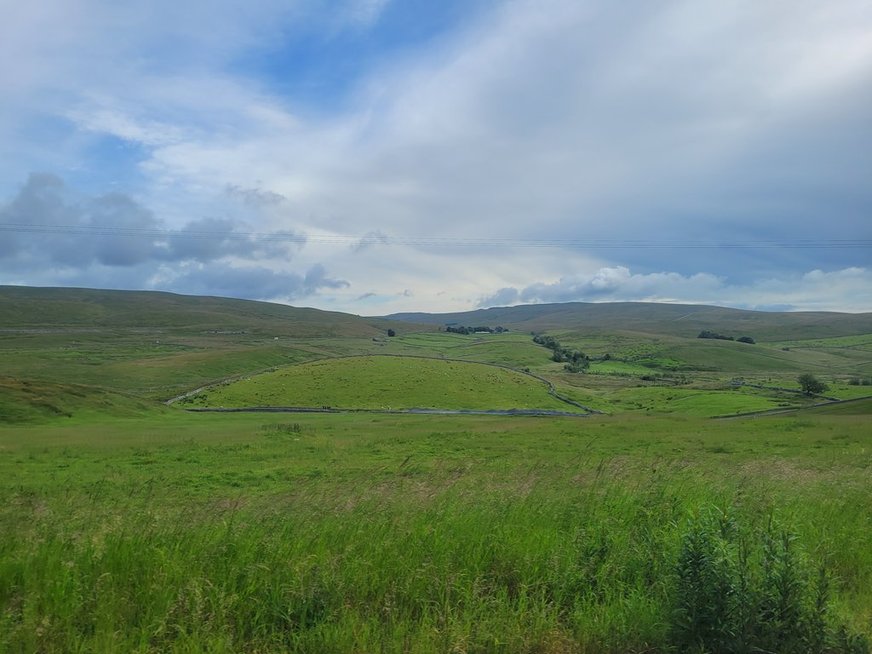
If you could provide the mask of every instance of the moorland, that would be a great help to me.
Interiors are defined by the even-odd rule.
[[[633,303],[537,305],[452,314],[408,314],[371,318],[257,302],[160,293],[0,287],[0,651],[21,652],[377,652],[864,652],[872,635],[872,314],[768,313],[700,306]],[[811,375],[827,388],[803,389],[801,375]]]

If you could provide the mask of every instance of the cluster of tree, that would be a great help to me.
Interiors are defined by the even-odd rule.
[[[803,393],[810,396],[820,394],[828,390],[828,386],[823,382],[819,380],[813,375],[809,373],[804,373],[798,377],[797,381],[799,383]]]
[[[749,336],[742,336],[738,338],[731,336],[723,335],[710,330],[703,330],[699,333],[698,338],[707,339],[714,339],[734,341],[750,344],[755,344],[755,340]]]
[[[570,372],[581,372],[588,368],[590,364],[590,360],[583,352],[564,347],[554,338],[546,335],[536,334],[533,338],[534,342],[552,350],[552,360],[556,362],[565,362],[564,368]]]
[[[868,377],[864,378],[854,377],[856,378],[851,378],[848,382],[849,385],[858,386],[868,386],[872,385],[872,378]]]
[[[488,326],[477,326],[473,327],[458,325],[446,325],[445,330],[450,333],[454,333],[466,335],[478,333],[502,333],[508,331],[507,329],[501,326],[492,327]]]

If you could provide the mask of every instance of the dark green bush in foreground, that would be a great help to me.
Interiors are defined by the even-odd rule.
[[[753,533],[735,522],[728,514],[713,511],[696,518],[683,538],[678,562],[672,621],[672,641],[678,650],[720,653],[769,652],[804,654],[830,652],[864,653],[870,650],[865,639],[851,635],[844,625],[835,625],[830,618],[829,575],[822,565],[815,566],[800,547],[793,532],[770,523],[763,533]]]

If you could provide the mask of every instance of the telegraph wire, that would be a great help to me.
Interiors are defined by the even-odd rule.
[[[121,237],[144,237],[157,239],[236,240],[263,242],[311,243],[360,246],[393,245],[418,247],[602,249],[759,249],[774,248],[797,249],[872,249],[872,239],[786,239],[718,241],[631,239],[588,239],[568,238],[538,239],[455,237],[395,237],[382,234],[358,236],[328,235],[323,234],[311,235],[288,231],[264,232],[211,231],[201,230],[168,230],[149,228],[73,225],[39,225],[19,223],[0,223],[0,232],[37,234]]]

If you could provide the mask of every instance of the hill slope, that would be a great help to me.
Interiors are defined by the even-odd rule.
[[[872,313],[854,314],[830,312],[763,312],[711,306],[633,302],[611,303],[572,303],[529,305],[493,308],[466,312],[438,314],[416,313],[401,313],[389,315],[386,319],[438,325],[455,323],[471,326],[502,326],[517,330],[538,331],[558,329],[621,330],[692,337],[705,329],[737,337],[748,334],[758,340],[768,341],[832,337],[868,333],[872,333]]]
[[[125,291],[61,288],[45,288],[0,286],[0,330],[105,329],[154,329],[192,332],[211,331],[242,331],[294,337],[337,336],[366,337],[382,333],[386,327],[383,319],[367,319],[348,314],[255,301],[212,297],[187,296],[157,291]]]
[[[61,384],[49,382],[36,382],[0,377],[0,425],[16,423],[43,422],[58,418],[68,418],[98,414],[121,416],[131,416],[159,412],[162,407],[140,399],[106,389],[76,384]]]

